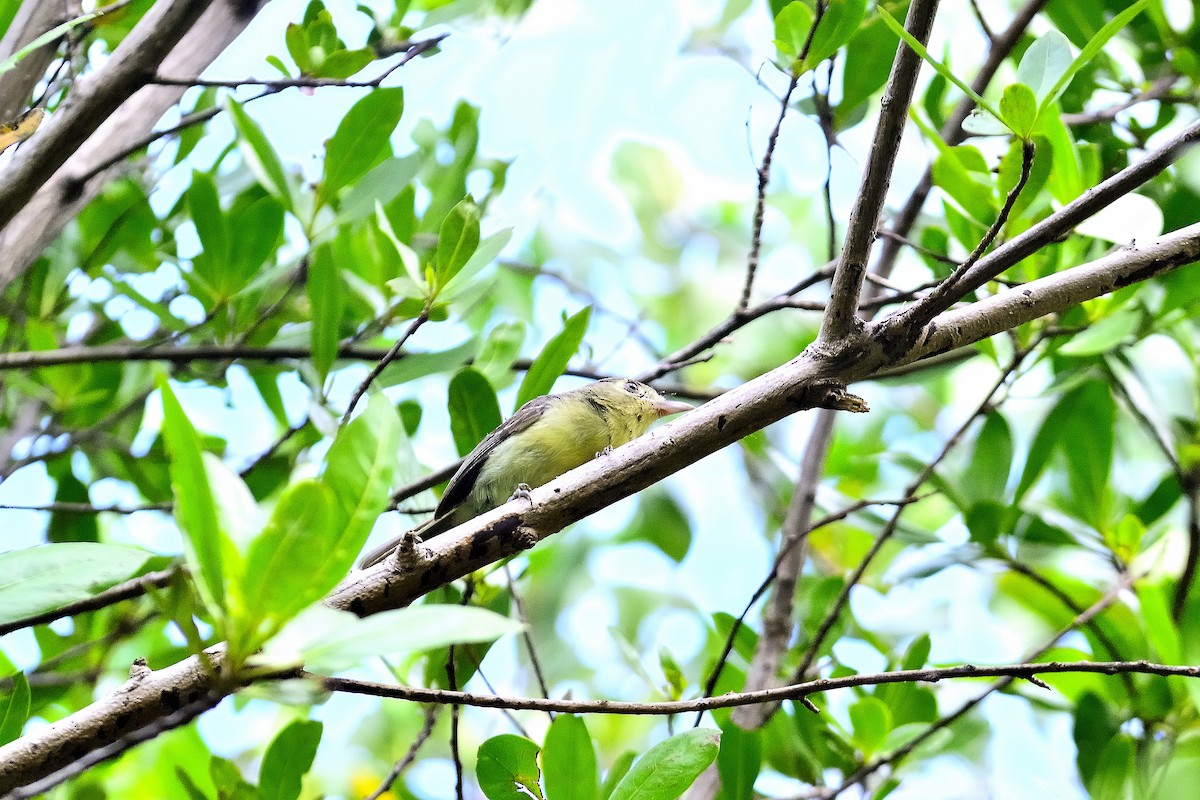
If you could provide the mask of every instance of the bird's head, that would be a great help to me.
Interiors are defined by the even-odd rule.
[[[665,398],[652,387],[635,380],[620,378],[603,379],[581,389],[606,418],[614,431],[626,432],[628,436],[615,436],[614,439],[631,439],[644,433],[655,420],[665,416],[691,410],[689,404]]]

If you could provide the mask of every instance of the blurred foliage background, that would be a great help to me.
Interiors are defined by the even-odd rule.
[[[126,545],[145,556],[114,565],[108,583],[167,567],[186,547],[168,504],[180,502],[179,475],[222,474],[205,503],[265,525],[295,503],[322,504],[340,435],[348,449],[393,444],[385,497],[454,462],[529,394],[668,367],[656,385],[699,402],[791,359],[816,339],[828,281],[791,291],[837,255],[898,41],[872,3],[832,0],[820,7],[846,23],[824,59],[796,66],[811,2],[588,3],[430,2],[269,4],[204,76],[235,85],[195,85],[159,127],[200,120],[131,151],[115,177],[0,294],[0,527],[13,554],[42,542]],[[838,420],[815,492],[817,517],[869,502],[809,535],[789,646],[778,675],[834,676],[942,664],[1091,659],[1200,663],[1200,594],[1193,589],[1200,539],[1197,274],[1192,266],[1008,332],[932,365],[855,387],[873,411]],[[528,636],[455,648],[456,685],[480,693],[653,701],[701,696],[742,610],[773,566],[813,414],[782,422],[571,528],[504,566],[434,592],[423,603],[473,604],[525,622]],[[814,696],[820,715],[787,702],[762,727],[745,732],[719,711],[701,724],[723,732],[717,763],[722,797],[1186,797],[1200,779],[1199,683],[1181,678],[1058,674],[1044,678],[1050,690],[1022,681],[890,685]],[[261,685],[65,784],[53,797],[367,797],[414,742],[424,742],[386,797],[453,797],[449,711],[346,694],[291,696]],[[1038,154],[999,240],[1014,236],[1196,121],[1200,23],[1189,3],[1152,0],[1084,63],[1032,133]],[[146,596],[0,638],[4,742],[72,713],[124,680],[135,656],[160,669],[237,632],[261,644],[263,618],[223,607],[210,595],[230,573],[206,588],[177,578]],[[1020,171],[1020,148],[1007,137],[940,133],[963,94],[926,65],[901,150],[888,208],[901,209],[929,165],[934,189],[912,228],[898,232],[896,266],[879,290],[884,314],[950,273],[994,222]],[[692,726],[692,717],[572,716],[465,709],[457,732],[469,796],[511,796],[487,782],[495,764],[534,763],[513,733],[539,744],[549,799],[607,796],[636,755]],[[981,297],[1198,221],[1200,164],[1193,153],[1062,240],[1048,245],[978,293]],[[153,4],[140,0],[67,30],[34,94],[53,116]],[[1029,46],[1059,31],[1077,56],[1131,2],[1050,0],[1021,28],[984,97],[997,101]],[[1014,5],[944,2],[929,52],[968,82],[1019,9]],[[750,304],[783,298],[685,366],[669,358],[732,314],[746,277],[759,169],[794,68],[800,73],[780,129],[763,210],[762,261]],[[446,688],[447,649],[441,646],[388,660],[362,659],[348,675]],[[741,690],[756,647],[762,601],[753,604],[710,693]],[[403,350],[372,382],[396,411],[363,412],[357,434],[338,425],[357,386],[400,336]],[[436,488],[409,493],[374,523],[373,543],[415,525],[436,505]],[[300,559],[279,573],[281,591],[328,590],[338,577]],[[869,565],[863,561],[904,495],[918,496]],[[563,782],[554,755],[587,766],[597,781]],[[375,86],[274,86],[269,81],[313,78]],[[865,570],[836,619],[825,618],[856,569]],[[717,753],[710,740],[679,740],[682,753]],[[194,430],[197,473],[177,472]],[[901,20],[907,3],[877,4]],[[913,482],[950,442],[928,478]]]

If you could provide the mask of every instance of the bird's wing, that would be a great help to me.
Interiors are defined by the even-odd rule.
[[[547,395],[538,397],[526,403],[511,417],[490,433],[474,448],[450,480],[435,512],[435,518],[440,518],[448,514],[467,499],[475,485],[487,459],[501,442],[526,430],[543,417],[548,408],[557,401],[557,396]]]

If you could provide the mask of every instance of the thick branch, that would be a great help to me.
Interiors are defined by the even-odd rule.
[[[1009,55],[1032,20],[1047,4],[1049,0],[1029,0],[1018,10],[1009,26],[993,39],[985,61],[970,86],[982,95],[1003,62]],[[901,238],[890,238],[882,243],[875,268],[876,274],[890,276],[901,246],[915,223],[932,187],[931,166],[926,171],[901,210],[894,219],[888,231]],[[940,131],[941,138],[948,144],[957,145],[967,137],[961,126],[976,104],[969,96],[964,96],[957,104]]]
[[[159,64],[199,17],[212,0],[171,0],[154,4],[126,37],[102,67],[75,84],[67,99],[54,116],[18,154],[0,179],[0,227],[6,226],[50,175],[60,167],[109,115],[143,84],[147,65]]]
[[[884,93],[879,121],[859,191],[849,219],[845,242],[833,279],[830,302],[823,320],[820,339],[830,343],[837,342],[853,331],[857,320],[856,313],[870,251],[898,152],[921,62],[920,56],[901,42],[894,59],[890,77]],[[927,43],[939,0],[914,0],[909,10],[905,28],[922,44]]]
[[[40,168],[31,186],[21,186],[20,193],[25,199],[6,213],[0,234],[0,290],[25,271],[84,206],[101,190],[104,181],[97,179],[80,186],[79,177],[94,175],[94,169],[125,149],[128,143],[146,134],[179,99],[185,89],[174,87],[146,87],[129,96],[141,84],[141,77],[156,67],[184,72],[201,72],[245,27],[264,0],[215,0],[193,25],[181,27],[188,32],[165,58],[148,56],[143,52],[132,53],[127,69],[134,74],[123,86],[107,85],[107,65],[71,90],[73,98],[82,90],[95,95],[109,95],[105,107],[121,101],[120,107],[88,121],[90,138],[56,154],[37,157],[48,164],[53,162],[56,170]],[[4,173],[5,184],[0,197],[16,198],[6,182],[15,174],[16,161]],[[156,3],[139,25],[137,31],[161,9],[165,15],[169,3]],[[24,145],[21,158],[47,134],[50,123],[34,139]],[[67,114],[67,123],[82,113],[66,105],[56,115],[56,119]],[[201,8],[209,2],[177,3],[173,5],[192,5]],[[125,38],[131,42],[136,31]]]
[[[982,258],[957,280],[944,282],[927,296],[896,316],[905,318],[905,325],[922,325],[963,297],[998,276],[1007,269],[1070,232],[1074,227],[1159,174],[1172,164],[1200,139],[1200,120],[1191,125],[1163,146],[1149,154],[1141,161],[1124,169],[1096,186],[1089,189],[1062,209],[1033,226]]]
[[[946,312],[927,325],[918,344],[901,361],[906,362],[984,339],[1037,318],[1064,310],[1087,300],[1111,293],[1123,287],[1149,279],[1200,259],[1200,222],[1142,244],[1134,245],[1091,262],[1006,290],[963,309]],[[887,336],[902,313],[879,323],[880,332]]]

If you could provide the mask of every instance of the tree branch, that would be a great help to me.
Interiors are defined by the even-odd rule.
[[[143,86],[145,65],[161,62],[213,0],[167,0],[153,5],[101,67],[75,84],[67,99],[59,110],[20,151],[0,178],[0,227],[6,226],[52,173],[56,171],[97,128],[110,115],[135,91]]]
[[[922,325],[957,301],[1041,248],[1065,235],[1074,227],[1159,174],[1183,155],[1191,145],[1200,140],[1200,120],[1192,124],[1174,138],[1139,162],[1124,169],[1081,195],[1058,211],[1007,242],[979,260],[957,280],[944,282],[910,308],[895,316],[907,325],[914,321]]]
[[[91,170],[125,148],[127,143],[152,129],[167,110],[177,103],[184,89],[171,87],[146,87],[129,96],[152,66],[183,71],[201,71],[241,32],[265,0],[209,0],[191,5],[210,6],[165,57],[147,58],[144,52],[132,54],[128,70],[134,73],[127,86],[106,85],[107,66],[87,78],[88,92],[97,95],[117,93],[103,104],[107,107],[114,100],[124,100],[117,109],[87,123],[95,131],[85,142],[50,158],[62,166],[53,171],[43,170],[34,176],[33,188],[22,186],[21,193],[26,198],[0,231],[0,291],[27,269],[73,217],[104,187],[101,180],[80,186],[79,176],[92,176]],[[67,104],[56,117],[67,115],[67,122],[83,113]],[[158,2],[139,24],[138,29],[152,16],[169,5]],[[47,132],[43,130],[23,148],[28,149]],[[13,162],[3,175],[6,181],[12,174]],[[71,93],[75,96],[81,87],[77,85]],[[124,41],[133,41],[133,32]]]
[[[800,699],[822,693],[850,688],[899,683],[936,683],[944,680],[995,677],[1032,679],[1045,674],[1081,673],[1112,675],[1131,673],[1194,678],[1200,678],[1200,666],[1158,664],[1143,660],[1133,661],[1024,663],[992,666],[963,665],[952,667],[906,670],[881,673],[867,673],[835,678],[819,679],[761,691],[724,694],[718,697],[651,703],[602,700],[596,701],[546,699],[533,697],[510,697],[392,685],[344,678],[309,675],[327,690],[424,703],[453,704],[484,708],[587,714],[662,716]]]
[[[1200,222],[1142,244],[1130,246],[1091,262],[1038,279],[979,301],[963,309],[944,312],[922,330],[920,343],[900,359],[902,363],[987,338],[995,334],[1040,317],[1061,311],[1087,300],[1111,293],[1125,286],[1140,282],[1200,259]],[[907,310],[881,321],[877,332],[887,339],[897,327],[903,329]],[[969,275],[964,281],[975,283]],[[976,267],[983,267],[986,257]]]
[[[830,300],[818,339],[834,345],[855,330],[859,321],[856,313],[870,251],[897,155],[921,63],[920,57],[908,46],[901,44],[898,48],[884,93],[879,121],[860,187],[848,223],[845,241],[833,278]],[[914,0],[909,9],[905,27],[921,43],[927,43],[939,0]]]
[[[1005,30],[993,38],[985,62],[970,85],[979,94],[984,92],[1001,65],[1015,47],[1035,16],[1046,6],[1049,0],[1028,0],[1016,13],[1012,21]],[[885,277],[892,273],[899,250],[915,223],[932,187],[932,167],[928,167],[888,230],[897,238],[890,238],[881,244],[874,272]],[[967,137],[961,126],[976,104],[969,96],[964,96],[957,104],[940,131],[941,138],[949,145],[957,145]]]

